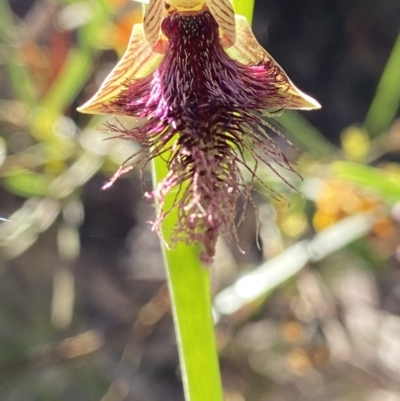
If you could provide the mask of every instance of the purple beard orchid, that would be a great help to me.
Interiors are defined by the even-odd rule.
[[[165,210],[164,202],[168,193],[176,194],[173,206],[178,208],[178,223],[173,227],[172,246],[179,240],[202,245],[201,261],[211,264],[215,251],[215,246],[219,235],[236,236],[237,222],[237,200],[241,197],[252,202],[251,194],[252,182],[256,177],[257,161],[261,161],[273,169],[275,164],[292,171],[292,165],[272,139],[271,134],[283,135],[268,122],[268,118],[285,109],[317,109],[321,106],[313,99],[296,88],[283,70],[257,42],[245,18],[235,15],[230,0],[172,0],[168,3],[161,0],[150,0],[143,23],[134,27],[127,51],[94,96],[78,110],[84,113],[133,116],[138,122],[133,128],[126,128],[120,124],[108,124],[108,129],[121,138],[138,141],[143,148],[136,156],[133,165],[142,168],[154,157],[163,156],[170,171],[149,196],[155,199],[160,207],[152,229],[160,234],[160,225],[172,208]],[[106,186],[110,186],[119,176],[132,168],[123,165]],[[247,166],[244,154],[252,156],[256,162],[254,167]],[[245,182],[242,175],[245,170],[250,173],[250,184]]]

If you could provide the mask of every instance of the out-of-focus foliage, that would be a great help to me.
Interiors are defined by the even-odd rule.
[[[329,91],[311,93],[323,103],[324,109],[311,115],[312,124],[296,113],[287,113],[278,120],[300,152],[285,150],[304,179],[286,177],[300,193],[289,190],[265,168],[265,181],[285,195],[289,202],[276,202],[261,192],[255,192],[261,219],[258,250],[255,238],[257,227],[251,208],[238,234],[246,255],[221,241],[213,271],[218,341],[227,400],[335,400],[400,401],[400,275],[399,271],[400,207],[400,129],[399,110],[400,88],[400,40],[397,36],[400,23],[400,9],[395,3],[370,0],[366,4],[348,0],[346,8],[323,9],[304,1],[271,2],[268,16],[263,17],[262,3],[256,7],[255,32],[271,32],[267,46],[302,89],[318,82]],[[136,173],[117,182],[111,190],[100,191],[102,184],[138,147],[133,143],[107,139],[107,133],[100,130],[104,119],[78,115],[74,109],[93,93],[126,46],[132,24],[140,20],[140,6],[127,0],[62,0],[0,1],[0,216],[11,221],[0,221],[0,400],[127,401],[179,400],[183,397],[177,369],[178,363],[158,241],[145,222],[153,218],[153,207],[142,198],[143,187],[150,184],[147,171],[141,181]],[[345,37],[349,45],[342,65],[330,49],[334,37]],[[299,33],[298,37],[286,35],[282,14]],[[280,55],[273,52],[274,38],[288,41]],[[349,94],[357,93],[361,104],[349,105]],[[369,35],[376,30],[373,53],[369,46]],[[333,130],[337,137],[331,142],[322,135]],[[304,42],[306,32],[312,43]]]

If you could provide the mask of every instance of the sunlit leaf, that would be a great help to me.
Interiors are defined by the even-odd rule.
[[[50,178],[44,175],[36,173],[31,172],[27,170],[19,169],[21,170],[14,170],[8,175],[3,178],[3,183],[6,188],[11,192],[17,195],[25,197],[38,196],[46,196],[48,191],[51,180]]]
[[[365,188],[377,191],[383,196],[387,198],[396,199],[400,199],[400,172],[385,171],[380,169],[358,164],[347,162],[337,162],[332,165],[332,169],[335,176],[358,184]]]

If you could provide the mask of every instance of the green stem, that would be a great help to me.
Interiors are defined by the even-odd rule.
[[[178,211],[174,208],[163,223],[161,230],[163,237],[163,252],[171,301],[179,355],[186,401],[223,401],[223,395],[214,330],[214,326],[211,309],[210,277],[209,270],[203,267],[199,261],[197,248],[181,242],[175,247],[170,250],[164,243],[169,243],[171,233],[169,227],[174,227],[178,219]],[[167,176],[168,168],[163,160],[159,157],[153,160],[153,182],[154,188]],[[237,13],[246,16],[251,21],[254,0],[250,0],[233,2],[237,9]],[[168,196],[165,202],[165,210],[169,210],[175,194]]]
[[[199,261],[196,247],[189,246],[181,242],[176,247],[169,249],[163,244],[163,252],[172,307],[186,401],[221,401],[223,396],[214,331],[214,327],[211,309],[211,299],[209,270],[203,267]],[[156,158],[153,162],[153,181],[155,186],[167,175],[167,168],[164,161],[160,158]],[[162,228],[163,239],[168,243],[170,239],[170,232],[169,228],[177,222],[177,210],[173,209],[164,222]],[[165,210],[169,208],[173,199],[173,195],[166,199]]]
[[[250,24],[252,23],[253,16],[254,4],[255,0],[234,0],[232,1],[235,11],[236,14],[245,16]]]

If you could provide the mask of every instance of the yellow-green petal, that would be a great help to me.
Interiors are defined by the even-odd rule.
[[[278,72],[276,79],[278,91],[276,95],[282,108],[307,110],[314,109],[318,109],[322,106],[316,100],[299,90],[291,81],[285,72],[266,50],[264,50],[255,37],[245,17],[236,15],[236,41],[233,46],[225,50],[231,58],[246,65],[256,65],[271,62]],[[284,104],[282,105],[282,98],[285,98]],[[271,99],[271,104],[273,103],[273,99]]]
[[[95,95],[82,106],[77,109],[80,112],[90,114],[118,114],[118,111],[112,107],[112,100],[118,97],[124,87],[124,83],[128,80],[140,79],[147,76],[157,68],[163,57],[163,55],[153,52],[150,47],[144,35],[143,24],[136,24],[133,28],[128,48],[121,59],[104,81]]]

